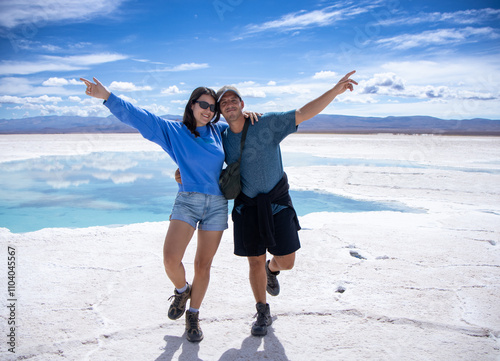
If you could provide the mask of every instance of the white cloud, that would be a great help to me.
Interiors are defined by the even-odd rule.
[[[243,81],[245,82],[241,82],[237,84],[236,85],[237,88],[242,87],[254,86],[259,85],[256,82],[252,81]]]
[[[14,74],[25,75],[32,74],[40,72],[49,71],[71,71],[76,70],[83,69],[83,67],[70,64],[62,62],[52,62],[43,60],[45,61],[33,62],[27,62],[5,61],[0,62],[0,75],[7,75]]]
[[[438,20],[465,24],[477,24],[483,22],[500,18],[500,9],[484,8],[486,9],[470,9],[451,13],[447,13],[437,14]],[[431,23],[435,20],[430,19]]]
[[[24,103],[24,102],[23,98],[15,96],[5,95],[1,96],[0,97],[0,104],[20,104]]]
[[[409,83],[394,73],[375,74],[370,80],[363,80],[359,82],[359,86],[355,91],[361,95],[366,94],[373,96],[384,96],[404,98],[414,98],[436,100],[440,99],[447,100],[461,99],[464,100],[493,100],[499,98],[490,91],[483,91],[479,89],[472,90],[466,89],[458,85],[455,86],[434,84],[419,85],[415,84],[407,85]],[[433,78],[427,78],[428,83]]]
[[[59,72],[64,71],[71,71],[85,69],[89,66],[127,59],[127,56],[121,54],[105,53],[100,53],[96,54],[92,54],[77,56],[62,57],[58,56],[43,56],[37,61],[25,61],[21,62],[17,61],[7,61],[5,60],[0,63],[0,75],[6,75],[15,74],[26,75],[40,72],[49,71]]]
[[[51,60],[71,63],[83,66],[95,65],[100,64],[126,59],[129,57],[123,54],[111,53],[96,53],[94,54],[80,55],[65,57],[49,56],[45,56],[46,59]]]
[[[500,18],[500,9],[485,8],[483,9],[470,9],[453,12],[439,13],[441,12],[425,13],[419,13],[409,17],[401,17],[397,18],[395,17],[381,21],[377,24],[385,26],[390,25],[411,25],[423,23],[433,23],[442,22],[460,24],[476,24]]]
[[[32,82],[26,78],[12,77],[4,77],[0,79],[0,89],[3,94],[20,94],[29,95],[33,89]]]
[[[274,101],[269,101],[264,103],[254,104],[250,106],[246,105],[246,110],[260,112],[272,112],[286,110],[282,108],[284,104],[279,104],[279,105]]]
[[[57,78],[50,80],[46,80],[41,83],[39,79],[33,78],[31,81],[29,78],[9,77],[0,78],[0,87],[2,95],[29,96],[37,97],[42,95],[61,96],[78,95],[82,93],[81,87],[83,83],[74,79],[65,79],[68,85],[57,85],[65,82],[63,78]],[[73,84],[78,85],[80,88],[72,87]]]
[[[490,92],[482,92],[467,90],[461,89],[457,89],[455,94],[455,98],[459,99],[470,100],[491,100],[498,99],[500,95],[496,95]]]
[[[109,86],[109,90],[114,91],[130,92],[135,91],[149,91],[153,89],[149,86],[137,86],[134,84],[130,82],[123,82],[113,81]]]
[[[185,71],[201,69],[209,68],[209,65],[205,63],[198,64],[196,63],[185,63],[187,64],[182,64],[172,68],[170,71]]]
[[[374,104],[379,102],[378,100],[371,95],[361,94],[353,94],[349,93],[342,96],[341,101],[342,103],[359,104]],[[338,104],[337,102],[329,104],[331,109],[335,109],[335,108]]]
[[[468,42],[471,38],[484,37],[492,39],[499,38],[500,36],[493,28],[488,27],[478,28],[468,27],[461,29],[442,29],[425,31],[419,34],[404,34],[388,38],[377,40],[376,43],[395,49],[403,50],[418,47],[422,47],[434,45],[448,45],[451,43]]]
[[[176,66],[163,68],[154,70],[147,70],[150,72],[176,72],[187,71],[203,69],[211,67],[206,63],[185,63]]]
[[[269,86],[275,86],[277,83],[274,81],[270,81],[266,84]]]
[[[395,61],[382,64],[377,66],[377,71],[384,70],[387,72],[394,73],[405,80],[407,84],[427,86],[425,85],[431,85],[438,86],[443,85],[481,89],[488,91],[495,91],[500,93],[500,79],[498,75],[500,72],[500,64],[495,57],[470,58],[464,57],[453,59],[437,59],[433,61],[424,60],[408,61]],[[363,71],[365,74],[370,73],[372,69]]]
[[[169,113],[170,109],[169,108],[162,105],[155,104],[152,104],[142,107],[152,113],[160,116]]]
[[[346,18],[352,16],[368,11],[369,10],[358,7],[350,7],[343,9],[337,9],[334,7],[327,7],[320,10],[308,11],[303,10],[293,13],[287,14],[276,20],[269,21],[261,24],[253,24],[246,26],[244,33],[249,34],[258,33],[268,31],[277,31],[284,32],[298,30],[313,27],[319,27],[328,26]]]
[[[266,97],[266,93],[264,90],[257,88],[247,87],[249,88],[243,88],[239,89],[240,93],[241,93],[242,97],[259,98],[264,98]]]
[[[68,99],[69,100],[73,102],[80,102],[83,100],[80,97],[76,96],[69,96]]]
[[[133,104],[137,104],[139,102],[136,99],[129,97],[123,94],[120,94],[119,97]]]
[[[0,1],[0,27],[12,28],[22,24],[28,24],[32,26],[40,27],[48,23],[63,21],[82,22],[94,17],[104,16],[114,12],[124,1],[122,0],[87,0],[83,1],[65,0],[31,0],[27,1]]]
[[[50,97],[46,95],[45,95],[38,97],[19,97],[15,96],[3,95],[4,96],[0,96],[0,103],[22,104],[29,103],[34,104],[38,104],[50,102],[57,103],[62,101],[63,100],[59,97]]]
[[[310,94],[311,88],[315,86],[311,84],[300,84],[278,85],[274,84],[260,85],[256,83],[250,81],[237,84],[236,86],[243,98],[265,98],[270,96],[273,97],[281,97],[290,95],[299,96]],[[323,89],[325,85],[321,85]]]
[[[405,85],[403,79],[397,76],[393,73],[384,73],[382,74],[375,74],[374,77],[366,81],[360,81],[359,84],[358,92],[363,94],[388,94],[389,92],[394,93],[402,93],[405,89]]]
[[[19,36],[14,36],[14,38],[11,38],[11,44],[15,51],[22,50],[28,50],[33,52],[44,53],[49,53],[62,52],[70,50],[76,50],[80,51],[84,48],[88,48],[92,46],[92,44],[87,42],[71,42],[59,45],[44,43],[30,39]]]
[[[85,97],[81,102],[81,104],[86,106],[90,106],[94,108],[96,106],[101,106],[101,109],[102,107],[102,100],[91,97]],[[107,109],[102,109],[104,111],[107,111]],[[108,114],[109,116],[109,113]]]
[[[47,44],[42,44],[41,47],[41,49],[45,51],[52,52],[60,51],[61,49],[61,47],[55,45]]]
[[[235,84],[231,84],[236,87],[244,99],[246,97],[249,98],[264,98],[266,97],[265,86],[261,86],[255,82],[253,81],[245,81]]]
[[[161,90],[161,94],[165,94],[169,95],[174,94],[178,94],[182,93],[177,86],[174,85],[167,88]]]
[[[307,94],[311,92],[311,87],[315,87],[315,84],[292,84],[288,85],[283,85],[263,88],[268,94],[276,96],[287,95],[300,95]],[[324,83],[319,86],[326,91],[324,88]]]
[[[109,115],[109,111],[102,106],[102,102],[98,102],[100,103],[92,106],[83,107],[79,104],[80,105],[68,106],[61,106],[50,104],[20,103],[21,104],[12,108],[12,109],[17,110],[29,110],[36,111],[40,115],[44,116],[49,115],[66,115],[87,117],[88,116],[105,116]]]
[[[65,78],[52,77],[42,83],[42,85],[47,86],[62,86],[67,85],[69,84],[68,80],[64,79]]]
[[[359,115],[370,110],[372,105],[380,105],[377,109],[378,115],[414,115],[429,111],[438,111],[443,117],[447,107],[453,104],[473,104],[475,113],[482,108],[491,112],[495,105],[495,99],[499,97],[500,89],[495,80],[498,64],[487,66],[488,60],[483,60],[481,69],[478,68],[477,60],[451,62],[447,59],[437,61],[396,62],[377,65],[374,69],[384,69],[386,72],[378,72],[367,78],[365,74],[370,74],[366,69],[358,69],[358,84],[353,92],[347,92],[338,97],[324,111],[329,114],[346,114]],[[246,108],[258,111],[284,111],[300,107],[324,93],[327,89],[321,75],[317,77],[304,78],[304,82],[298,82],[275,86],[254,84],[248,88],[242,87],[238,88],[245,98]],[[262,102],[254,97],[256,90],[266,94],[266,102]],[[472,111],[459,109],[461,113],[460,117],[471,117]],[[490,73],[485,83],[486,75],[480,72]],[[407,109],[401,104],[409,104]],[[362,73],[366,79],[361,78]],[[361,108],[364,104],[366,108]]]
[[[240,40],[249,35],[266,32],[293,32],[292,36],[297,35],[299,30],[320,27],[330,26],[335,24],[355,17],[358,15],[369,12],[380,6],[379,1],[368,3],[361,5],[351,5],[355,2],[350,2],[340,3],[333,6],[329,6],[322,9],[309,11],[303,10],[286,14],[278,19],[265,22],[261,24],[252,24],[248,25],[243,29],[243,33],[234,37],[233,40]]]
[[[332,71],[321,71],[314,74],[313,79],[327,79],[336,78],[338,74]]]

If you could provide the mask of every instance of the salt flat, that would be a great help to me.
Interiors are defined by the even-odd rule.
[[[387,135],[320,135],[294,134],[283,142],[282,150],[340,159],[369,159],[398,161],[402,166],[353,165],[286,167],[292,189],[328,192],[363,200],[397,201],[422,211],[418,213],[382,212],[350,213],[313,213],[300,218],[302,247],[297,255],[296,268],[279,276],[283,292],[277,297],[268,297],[274,322],[267,337],[261,338],[250,337],[250,327],[255,310],[248,279],[247,260],[232,255],[232,228],[225,232],[213,265],[211,283],[200,313],[205,338],[199,345],[185,341],[183,319],[171,322],[166,315],[173,288],[164,273],[162,262],[162,245],[168,222],[137,224],[114,228],[96,227],[81,229],[45,229],[31,233],[15,234],[0,228],[1,252],[0,258],[1,284],[7,289],[7,246],[16,248],[16,355],[9,353],[6,336],[1,344],[0,359],[11,360],[309,360],[499,360],[500,353],[500,138]],[[18,135],[0,136],[0,161],[26,159],[43,155],[67,155],[101,151],[162,150],[135,134],[119,135],[88,134],[84,135]],[[8,335],[8,295],[4,290],[0,324],[2,335]],[[191,278],[196,239],[192,240],[184,258],[187,271]]]

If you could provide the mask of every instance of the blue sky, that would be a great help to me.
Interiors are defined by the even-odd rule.
[[[341,95],[323,113],[366,116],[428,115],[448,119],[466,119],[478,117],[500,119],[500,4],[496,1],[417,1],[379,0],[361,1],[291,0],[283,1],[261,0],[11,0],[0,2],[0,118],[6,119],[42,115],[108,116],[109,112],[100,101],[86,97],[80,77],[97,78],[113,92],[157,114],[182,114],[185,103],[194,87],[202,85],[217,89],[226,84],[236,85],[243,94],[247,109],[264,112],[290,110],[301,106],[329,89],[348,71],[357,70],[353,78],[360,83],[354,92]]]

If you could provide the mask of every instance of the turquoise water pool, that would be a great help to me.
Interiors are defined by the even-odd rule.
[[[47,156],[28,160],[0,163],[0,227],[8,228],[13,232],[28,232],[50,227],[68,227],[77,228],[100,225],[117,225],[168,220],[169,214],[177,192],[177,185],[173,177],[177,167],[166,154],[159,152],[104,152],[75,156]],[[394,202],[383,203],[362,201],[343,197],[332,194],[291,190],[291,196],[299,216],[314,212],[355,212],[378,211],[415,212],[419,211]],[[289,166],[298,166],[339,163],[344,161],[316,157],[305,154],[284,154],[285,163]]]

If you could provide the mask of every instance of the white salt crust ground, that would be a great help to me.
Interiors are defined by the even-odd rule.
[[[256,338],[249,335],[255,309],[248,279],[247,260],[232,255],[232,227],[226,231],[213,264],[211,283],[201,310],[201,325],[206,338],[199,344],[191,344],[184,338],[184,319],[170,321],[166,315],[173,288],[164,273],[162,262],[162,245],[168,222],[136,224],[113,228],[97,227],[82,229],[45,229],[32,233],[15,234],[0,228],[0,284],[2,288],[0,327],[0,360],[409,360],[500,360],[500,173],[463,172],[457,168],[500,169],[500,138],[384,135],[312,135],[296,134],[283,141],[282,151],[308,153],[326,157],[389,160],[425,164],[432,168],[375,167],[371,166],[326,166],[286,167],[292,188],[328,192],[363,200],[398,201],[425,212],[420,213],[378,212],[352,213],[314,213],[300,218],[302,247],[298,254],[295,268],[278,276],[282,287],[280,296],[268,298],[273,316],[273,324],[265,338]],[[121,135],[22,135],[0,136],[1,161],[25,159],[42,155],[80,154],[95,151],[162,150],[135,134]],[[7,352],[7,245],[15,246],[17,264],[16,355]],[[196,241],[195,237],[186,251],[185,266],[191,279]]]

